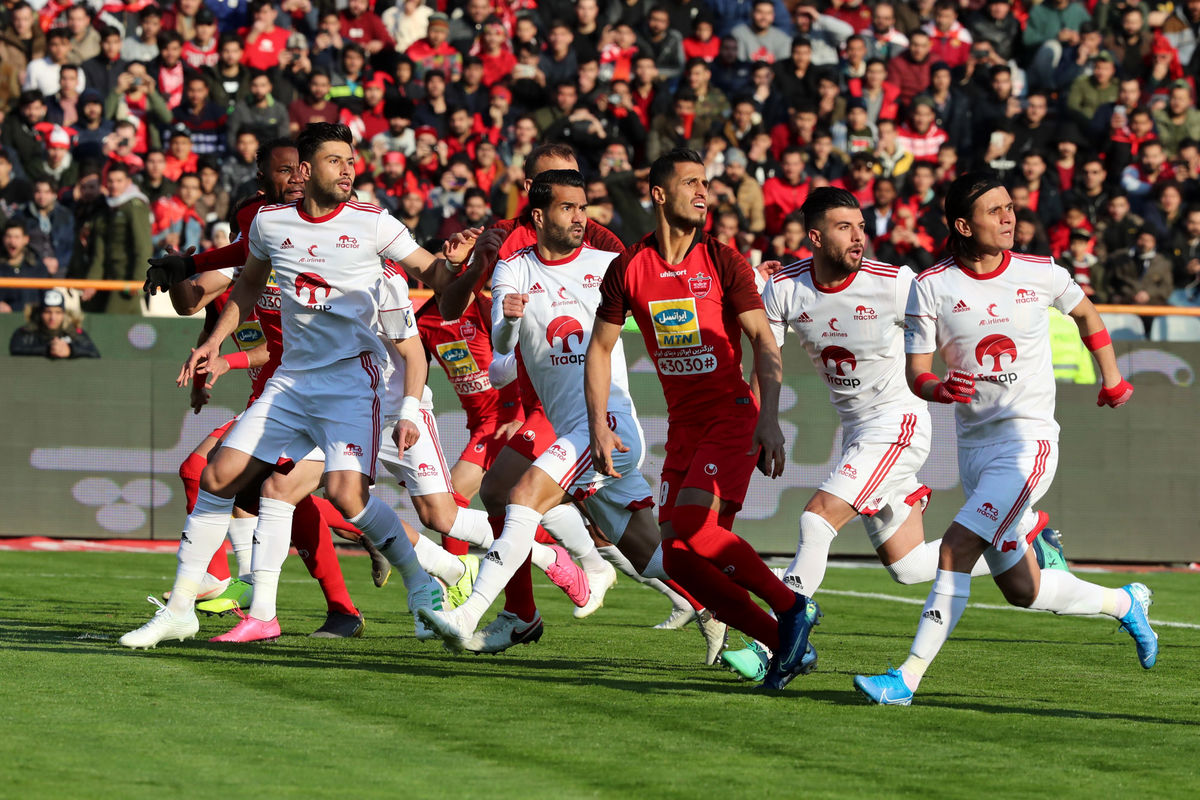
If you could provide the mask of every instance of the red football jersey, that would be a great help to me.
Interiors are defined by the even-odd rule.
[[[472,431],[499,420],[512,420],[519,406],[519,389],[515,380],[499,391],[492,386],[487,372],[493,356],[490,336],[491,302],[487,297],[477,296],[458,320],[443,320],[435,302],[425,302],[417,316],[417,327],[423,344],[429,355],[439,363],[450,381],[467,416],[467,427]]]
[[[746,396],[750,389],[743,376],[741,357],[741,329],[737,317],[743,312],[763,308],[749,263],[735,250],[697,230],[696,239],[681,263],[673,266],[661,257],[655,233],[649,234],[613,262],[603,280],[597,317],[621,326],[628,312],[634,314],[662,383],[670,421],[710,420],[720,400],[735,395]]]

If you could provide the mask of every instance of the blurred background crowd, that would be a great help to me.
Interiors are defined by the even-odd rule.
[[[1195,109],[1200,0],[1148,4],[1122,0],[896,0],[514,0],[253,0],[176,0],[164,3],[49,0],[3,0],[0,18],[0,226],[4,232],[0,276],[142,279],[147,257],[166,247],[204,249],[229,242],[232,211],[255,187],[255,151],[267,139],[295,133],[310,121],[342,121],[353,130],[359,151],[357,197],[389,208],[431,250],[456,231],[522,212],[523,159],[538,142],[572,144],[588,181],[589,214],[629,244],[653,228],[647,166],[660,153],[684,144],[702,153],[711,178],[710,233],[738,248],[752,264],[807,256],[805,231],[796,213],[812,187],[831,184],[852,190],[864,206],[873,257],[923,270],[939,259],[947,232],[941,194],[959,172],[986,165],[1004,176],[1017,208],[1016,250],[1058,258],[1098,303],[1200,305],[1200,110]],[[138,293],[83,293],[84,310],[139,313],[145,306]],[[39,291],[0,288],[0,311],[21,311],[44,300]]]

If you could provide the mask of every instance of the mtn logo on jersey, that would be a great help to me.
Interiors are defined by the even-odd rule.
[[[295,286],[295,292],[298,299],[307,290],[308,296],[306,303],[310,307],[328,310],[331,306],[317,306],[317,293],[323,290],[325,299],[329,298],[332,288],[328,282],[317,273],[302,273],[296,277]]]
[[[826,374],[827,380],[833,385],[838,386],[853,387],[861,385],[861,380],[852,377],[848,377],[848,373],[853,372],[857,366],[856,356],[846,348],[839,346],[826,346],[820,353],[821,362],[827,369],[832,368],[837,374]]]
[[[233,337],[239,348],[244,351],[252,349],[262,343],[264,336],[261,325],[256,321],[242,323],[233,333]]]
[[[439,473],[437,467],[424,463],[420,463],[417,469],[418,475],[424,477],[436,477]]]
[[[854,320],[873,320],[877,319],[877,313],[873,308],[863,305],[858,305],[855,310],[854,315]]]
[[[450,342],[436,345],[436,351],[439,358],[443,363],[447,372],[450,377],[462,377],[479,373],[480,369],[473,355],[470,351],[465,341],[459,341]]]
[[[550,446],[546,452],[564,463],[567,462],[568,454],[565,448],[556,443]]]
[[[806,312],[802,312],[800,316],[795,320],[799,323],[810,323],[813,321],[811,317]]]
[[[591,274],[585,274],[583,281],[583,287],[589,289],[598,288],[602,282],[602,276],[598,276]]]
[[[988,502],[984,502],[977,510],[979,514],[994,522],[998,519],[998,509]]]
[[[1016,362],[1017,352],[1015,344],[1009,337],[999,334],[993,334],[982,339],[975,348],[975,356],[978,363],[985,368],[990,367],[992,375],[980,376],[985,380],[992,380],[996,382],[1013,382],[1017,377],[1015,373],[997,374],[1002,372],[1003,367],[1002,362],[1003,358],[1007,355],[1010,365]]]
[[[280,246],[280,249],[290,249],[294,248],[294,246],[290,239],[291,238],[286,238]]]
[[[701,342],[695,298],[683,298],[649,302],[649,311],[659,347],[672,348],[699,347]]]
[[[1016,290],[1016,304],[1036,303],[1038,300],[1038,296],[1035,290],[1020,288]]]
[[[347,456],[360,457],[363,455],[363,451],[361,447],[353,443],[346,444],[343,455]]]
[[[541,285],[539,281],[533,285],[529,290],[529,294],[544,293],[546,290]]]
[[[967,305],[964,301],[960,299],[955,305],[952,310],[953,313],[958,313],[967,312],[971,310],[969,305]]]
[[[356,238],[346,235],[340,235],[335,246],[338,248],[351,248],[356,249],[360,246]]]
[[[857,471],[851,464],[845,464],[837,471],[842,475],[853,480],[857,478]]]
[[[688,282],[689,290],[695,298],[701,298],[705,297],[711,289],[712,282],[712,278],[706,274],[702,273],[698,273],[690,278]]]
[[[580,321],[573,317],[564,315],[554,318],[546,328],[546,342],[552,347],[559,347],[564,355],[557,355],[551,354],[550,359],[551,363],[556,366],[578,363],[583,363],[584,353],[572,353],[572,343],[574,339],[576,347],[582,347],[585,336],[584,330]]]

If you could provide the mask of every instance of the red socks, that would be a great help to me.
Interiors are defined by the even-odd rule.
[[[673,537],[662,541],[664,568],[678,580],[688,587],[710,612],[720,620],[765,644],[773,650],[778,648],[778,623],[757,605],[746,590],[737,585],[708,560],[694,553],[680,537]]]
[[[694,610],[699,611],[704,609],[704,606],[694,597],[675,581],[672,579],[667,579],[662,582],[671,589],[682,596],[692,607]]]
[[[319,584],[327,602],[328,611],[351,615],[359,614],[348,593],[332,541],[331,533],[315,498],[309,496],[297,504],[293,518],[292,541],[310,574]]]
[[[469,553],[469,543],[442,534],[441,539],[443,549],[455,556],[465,555]],[[470,504],[469,500],[459,493],[454,491],[453,496],[456,505],[460,508],[469,508]]]

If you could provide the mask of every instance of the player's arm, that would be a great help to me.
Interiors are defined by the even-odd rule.
[[[521,322],[524,315],[524,309],[529,299],[529,295],[518,291],[517,287],[524,284],[517,277],[507,262],[502,262],[497,265],[494,280],[492,299],[492,341],[495,352],[506,353],[514,352],[519,341]]]
[[[1068,313],[1078,327],[1082,341],[1092,354],[1101,373],[1102,385],[1097,402],[1098,406],[1118,407],[1129,401],[1133,391],[1132,385],[1124,379],[1117,364],[1115,352],[1107,329],[1091,301],[1084,296]]]
[[[762,296],[763,306],[773,335],[777,345],[781,351],[785,342],[788,314],[783,300],[776,291],[774,282],[769,279],[763,289]],[[752,373],[750,382],[752,393],[761,401],[757,371]]]
[[[906,379],[911,390],[924,401],[948,404],[970,402],[975,393],[975,383],[973,374],[964,370],[951,369],[944,380],[940,380],[933,372],[933,355],[936,349],[937,325],[937,303],[929,282],[914,281],[910,284],[904,315],[904,336],[906,356]]]
[[[628,448],[608,425],[607,405],[610,396],[612,375],[611,354],[620,336],[622,326],[598,317],[594,323],[591,337],[585,358],[585,400],[588,413],[592,461],[596,470],[602,474],[613,477],[622,477],[613,467],[612,451],[628,452]]]
[[[197,367],[196,374],[208,376],[203,387],[210,390],[220,376],[231,370],[244,370],[260,367],[266,364],[269,359],[269,349],[265,342],[247,351],[237,351],[220,356]]]
[[[439,311],[445,320],[459,319],[466,311],[474,295],[480,291],[498,260],[499,250],[508,234],[502,228],[492,228],[485,231],[474,241],[466,269],[448,281],[438,292],[437,298]]]
[[[400,420],[393,431],[393,438],[400,452],[405,451],[417,443],[420,437],[420,431],[416,424],[419,413],[419,405],[428,377],[428,361],[419,337],[414,335],[404,339],[392,340],[405,365],[404,388],[404,396],[401,403]]]
[[[782,359],[780,350],[765,311],[760,308],[752,308],[738,314],[739,323],[750,342],[754,353],[754,378],[757,383],[760,406],[759,416],[752,442],[752,451],[762,449],[764,456],[764,473],[775,479],[783,473],[786,454],[784,439],[778,420],[778,408],[782,377]]]
[[[199,365],[215,360],[219,355],[222,341],[233,333],[249,314],[265,288],[271,271],[270,262],[250,255],[212,332],[206,341],[194,351],[182,369],[177,382],[180,386],[187,385],[196,373]]]
[[[174,309],[180,316],[190,316],[206,306],[227,289],[231,282],[230,278],[223,273],[217,272],[207,272],[193,275],[181,282],[173,284],[168,291]]]

